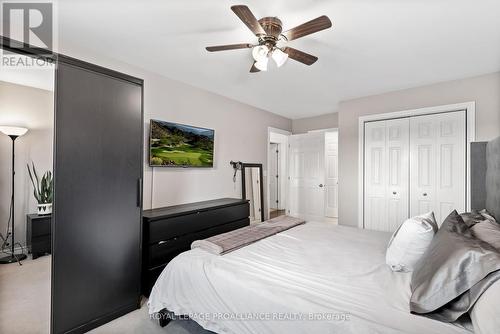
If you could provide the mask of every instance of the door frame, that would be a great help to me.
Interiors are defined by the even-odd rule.
[[[266,152],[266,161],[264,174],[266,186],[265,198],[264,202],[266,207],[263,209],[265,213],[265,219],[268,219],[270,216],[270,182],[269,163],[271,159],[270,152],[271,137],[271,133],[275,133],[289,137],[293,133],[290,131],[272,127],[268,127],[267,135]],[[285,153],[286,159],[282,159],[282,163],[286,164],[285,168],[286,172],[284,176],[286,181],[288,180],[289,174],[289,164],[288,160],[289,152],[289,144],[287,138],[287,142],[281,146],[281,150],[285,150],[286,154]],[[285,182],[285,189],[282,195],[282,198],[286,196],[285,207],[285,212],[287,213],[289,208],[288,191],[288,183],[289,182]]]
[[[330,220],[337,222],[338,222],[339,214],[339,204],[338,206],[339,200],[338,202],[339,196],[339,184],[340,180],[339,173],[339,129],[337,128],[330,128],[332,129],[327,129],[324,131],[326,137],[326,134],[332,132],[336,132],[337,138],[337,195],[336,193],[337,201],[337,213],[336,217],[331,217],[327,216],[327,212],[326,205],[328,198],[328,189],[329,188],[325,189],[325,219]],[[326,154],[327,150],[326,143],[325,144],[325,187],[327,187],[327,156]]]
[[[407,110],[369,115],[359,117],[358,124],[358,221],[357,225],[359,229],[364,227],[364,192],[365,188],[364,181],[364,147],[365,135],[364,131],[365,123],[374,121],[378,121],[409,117],[461,111],[465,110],[466,114],[466,210],[470,212],[471,204],[471,190],[470,159],[470,145],[476,139],[475,122],[475,117],[476,101],[472,101],[462,103]]]

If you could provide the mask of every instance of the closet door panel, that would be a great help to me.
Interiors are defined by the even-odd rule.
[[[436,129],[434,115],[424,116],[412,117],[410,120],[410,216],[416,216],[433,210],[436,196],[435,190],[436,170],[436,149],[435,145],[436,139]]]
[[[466,140],[465,117],[465,111],[459,111],[432,115],[412,117],[410,123],[411,132],[410,137],[411,154],[410,181],[410,212],[411,216],[422,214],[433,210],[437,221],[439,225],[452,210],[465,211],[466,158],[465,144]]]
[[[386,171],[388,174],[387,180],[388,184],[387,192],[388,200],[388,232],[395,231],[404,220],[408,218],[409,211],[408,210],[408,178],[409,174],[408,170],[409,166],[409,119],[405,118],[386,121],[387,129],[387,150],[388,167]]]
[[[466,139],[466,118],[465,111],[461,111],[439,115],[437,125],[437,161],[436,204],[436,218],[440,224],[448,216],[451,211],[456,209],[459,212],[464,212],[466,208],[466,151],[465,147]]]
[[[408,216],[408,175],[409,153],[409,120],[407,118],[383,121],[365,123],[365,197],[364,220],[366,229],[385,231],[390,232],[395,231],[398,227]]]
[[[386,230],[389,228],[388,223],[387,200],[387,176],[386,167],[387,163],[386,150],[386,121],[372,122],[365,124],[365,175],[364,224],[366,229],[375,230]]]

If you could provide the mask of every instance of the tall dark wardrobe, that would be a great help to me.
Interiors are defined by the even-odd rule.
[[[43,57],[56,62],[54,170],[54,201],[52,225],[52,244],[51,333],[82,333],[140,307],[142,193],[142,183],[144,159],[143,114],[143,80],[75,59],[38,49],[31,49],[25,45],[25,49],[10,48],[10,39],[1,36],[2,49],[35,57]]]
[[[55,186],[52,281],[52,333],[80,333],[124,314],[138,307],[140,300],[141,232],[143,154],[142,80],[59,55],[56,73],[56,95],[54,168]]]

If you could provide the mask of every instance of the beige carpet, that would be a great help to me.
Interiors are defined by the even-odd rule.
[[[0,334],[48,334],[50,330],[50,288],[51,256],[43,256],[33,261],[30,256],[23,263],[22,267],[17,264],[0,265]],[[164,328],[160,327],[157,322],[150,319],[147,308],[145,298],[141,308],[111,322],[91,331],[92,334],[200,334],[212,333],[206,331],[193,321],[174,321]]]
[[[49,333],[50,323],[50,288],[51,256],[43,256],[33,261],[30,255],[27,260],[22,261],[22,267],[16,263],[0,265],[0,333],[5,334],[44,334]]]

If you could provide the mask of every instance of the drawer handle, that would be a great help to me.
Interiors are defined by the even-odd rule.
[[[161,245],[172,241],[176,241],[178,238],[176,237],[174,238],[173,238],[169,240],[163,240],[158,242],[158,245]]]

